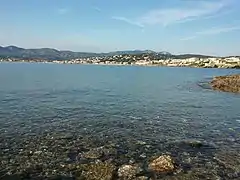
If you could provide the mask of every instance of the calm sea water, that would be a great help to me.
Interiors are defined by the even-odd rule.
[[[172,143],[193,139],[210,144],[218,150],[225,149],[240,149],[240,96],[236,94],[213,91],[206,84],[212,76],[240,73],[240,70],[224,69],[171,68],[163,67],[116,66],[39,64],[21,63],[0,63],[0,133],[2,140],[13,137],[17,140],[23,137],[36,136],[46,133],[61,133],[93,136],[106,143],[110,141],[122,144],[127,143],[129,139],[133,141],[143,141],[154,146],[159,151],[166,151]]]

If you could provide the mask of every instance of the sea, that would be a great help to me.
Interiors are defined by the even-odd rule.
[[[98,160],[111,162],[117,167],[126,164],[148,164],[151,159],[164,154],[168,154],[174,159],[176,169],[173,173],[154,176],[164,179],[199,179],[240,179],[240,159],[239,155],[240,149],[240,94],[213,91],[209,85],[209,81],[215,76],[234,74],[240,73],[240,69],[213,69],[178,67],[155,67],[133,66],[99,65],[60,64],[28,63],[0,63],[0,177],[12,176],[16,178],[22,178],[26,176],[30,178],[49,177],[53,175],[60,175],[75,178],[74,170],[66,170],[59,168],[60,164],[78,164],[91,163]],[[110,153],[83,161],[79,156],[94,149],[110,147],[115,153]],[[37,171],[36,166],[42,170]]]

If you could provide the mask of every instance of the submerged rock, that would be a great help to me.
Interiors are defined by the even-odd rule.
[[[89,151],[82,154],[84,155],[81,155],[85,158],[90,159],[97,159],[101,157],[103,153],[101,153],[103,152],[99,150],[101,149],[99,149],[95,148],[97,149],[92,149]]]
[[[86,179],[89,180],[111,180],[113,177],[114,172],[116,168],[113,164],[106,162],[97,162],[89,164],[83,166],[82,176]]]
[[[153,179],[145,176],[140,176],[135,179],[137,180],[151,180]]]
[[[159,156],[156,160],[155,158],[149,165],[149,169],[155,172],[159,173],[163,173],[172,172],[174,169],[175,168],[173,159],[168,155],[161,155],[163,156]]]
[[[125,165],[121,166],[118,170],[118,175],[121,179],[126,180],[132,179],[137,177],[135,176],[139,173],[140,169],[138,166],[134,165]]]
[[[88,151],[81,154],[82,159],[83,158],[92,159],[100,159],[102,157],[110,156],[116,154],[117,152],[115,151],[117,150],[112,147],[102,146],[101,147],[93,148]]]
[[[212,87],[214,90],[218,90],[227,92],[240,93],[240,74],[235,74],[237,75],[220,76],[214,78],[210,83]]]
[[[224,167],[224,170],[220,173],[227,175],[229,177],[231,177],[240,178],[240,155],[239,151],[237,152],[230,152],[222,151],[224,152],[219,152],[215,155],[214,159],[216,160],[218,164]]]
[[[189,141],[189,145],[194,148],[199,148],[203,146],[203,142],[196,140],[191,140],[193,141]]]
[[[218,176],[216,172],[215,171],[211,169],[209,170],[203,167],[198,167],[200,168],[191,169],[193,170],[184,173],[180,173],[176,175],[172,176],[165,176],[160,178],[160,179],[165,180],[222,180],[222,178]]]

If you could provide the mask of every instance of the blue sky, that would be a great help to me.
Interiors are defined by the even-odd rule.
[[[149,49],[157,51],[168,51],[175,54],[188,53],[196,53],[216,55],[240,55],[240,0],[130,0],[43,0],[0,0],[0,46],[14,45],[26,48],[33,48],[48,47],[63,50],[102,52],[131,49]]]

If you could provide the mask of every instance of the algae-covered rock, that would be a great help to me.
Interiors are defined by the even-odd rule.
[[[153,171],[158,173],[171,172],[173,171],[175,167],[174,166],[174,162],[172,158],[170,157],[172,156],[166,155],[161,155],[163,156],[159,156],[156,160],[155,158],[149,165],[149,169]]]
[[[218,90],[228,92],[240,93],[240,74],[235,74],[237,75],[220,76],[216,77],[212,80],[210,84],[211,84],[211,85],[214,90]]]
[[[111,180],[113,177],[114,172],[116,168],[113,164],[106,162],[99,162],[101,161],[85,165],[82,168],[82,175],[85,179],[90,180]]]
[[[104,146],[100,147],[91,149],[88,151],[81,154],[82,159],[83,158],[90,159],[99,159],[103,157],[109,157],[114,154],[116,154],[116,150],[112,147],[105,147]]]
[[[131,179],[136,178],[137,173],[139,173],[140,169],[138,166],[134,165],[125,165],[121,166],[118,170],[118,177],[119,175],[120,179],[125,180],[127,180]]]
[[[93,149],[89,151],[82,154],[82,157],[89,159],[97,159],[101,157],[102,156],[102,152],[97,149]]]
[[[197,140],[193,140],[188,142],[191,147],[195,148],[199,148],[203,146],[203,142]]]

